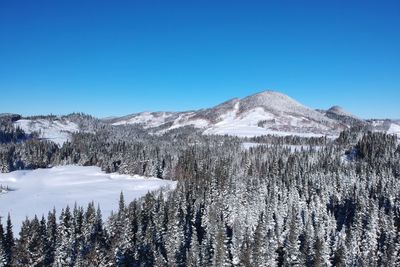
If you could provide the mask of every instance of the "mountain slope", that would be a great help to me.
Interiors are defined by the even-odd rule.
[[[203,130],[203,134],[223,134],[245,136],[252,136],[268,134],[317,136],[328,135],[337,135],[340,131],[349,127],[349,126],[342,122],[329,117],[303,105],[286,95],[275,91],[264,91],[241,99],[235,98],[214,107],[195,111],[181,112],[151,112],[139,113],[115,119],[109,122],[115,125],[120,125],[137,123],[142,125],[146,128],[160,127],[167,131],[173,129],[190,125]]]
[[[79,127],[76,123],[69,120],[65,120],[58,118],[54,119],[44,118],[40,118],[36,119],[21,119],[14,122],[14,125],[20,128],[29,134],[35,132],[39,134],[39,138],[49,140],[54,142],[59,145],[61,145],[65,142],[69,140],[72,133],[79,131]]]
[[[52,141],[60,146],[67,141],[70,141],[73,133],[80,132],[93,133],[98,126],[105,123],[91,116],[81,113],[73,113],[65,116],[53,116],[55,115],[40,116],[22,117],[19,115],[14,115],[11,121],[15,127],[21,128],[25,133],[30,134],[35,133],[39,139]]]

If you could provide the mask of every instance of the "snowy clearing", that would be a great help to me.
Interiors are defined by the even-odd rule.
[[[68,205],[73,206],[75,202],[79,205],[86,207],[89,202],[93,201],[100,205],[104,218],[108,217],[112,211],[118,208],[119,193],[123,191],[126,203],[145,195],[147,192],[156,190],[164,187],[173,189],[176,185],[175,181],[164,180],[139,176],[120,175],[115,173],[107,174],[101,171],[100,167],[94,167],[72,166],[64,166],[54,167],[50,169],[42,169],[23,171],[16,171],[9,173],[0,173],[0,184],[5,187],[9,187],[10,191],[0,194],[0,216],[5,217],[10,211],[15,230],[19,231],[22,222],[27,215],[31,219],[36,213],[39,217],[43,214],[47,217],[47,213],[55,207],[59,215],[60,210]]]
[[[389,134],[393,134],[398,136],[399,138],[400,136],[400,125],[393,123],[392,122],[387,132]]]
[[[19,127],[27,133],[39,132],[39,137],[45,139],[52,141],[61,146],[66,141],[70,140],[71,133],[78,132],[79,128],[77,124],[73,122],[66,120],[58,120],[60,119],[55,120],[41,119],[33,120],[25,119],[21,119],[13,123]]]

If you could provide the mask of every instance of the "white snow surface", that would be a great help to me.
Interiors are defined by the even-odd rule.
[[[267,110],[261,107],[257,107],[249,110],[239,115],[239,103],[236,104],[234,109],[230,113],[222,115],[220,121],[213,126],[205,130],[203,133],[206,134],[229,135],[241,137],[251,137],[270,134],[271,135],[283,136],[294,135],[306,137],[320,137],[325,135],[323,134],[318,134],[310,132],[289,131],[290,127],[301,127],[303,123],[308,127],[312,126],[314,123],[304,118],[300,118],[286,114],[282,114],[278,116]],[[267,121],[265,127],[258,126],[259,121]],[[328,130],[324,126],[318,125],[314,125],[325,130]]]
[[[182,127],[191,125],[196,128],[204,128],[208,126],[209,126],[209,122],[207,120],[203,119],[192,119],[190,118],[196,114],[193,112],[190,112],[186,113],[180,114],[178,118],[174,120],[172,126],[167,130],[170,130]]]
[[[395,123],[391,123],[391,124],[387,132],[389,134],[394,134],[398,136],[399,138],[400,136],[400,125]]]
[[[39,138],[46,139],[52,141],[61,146],[66,141],[70,140],[71,134],[79,131],[79,126],[75,123],[68,120],[54,119],[56,120],[44,119],[37,119],[33,120],[27,119],[20,119],[13,124],[19,127],[27,133],[29,134],[33,132],[39,132]]]
[[[397,135],[397,136],[400,140],[400,123],[396,122],[397,121],[383,120],[372,120],[371,123],[374,128],[375,128],[374,131],[387,133],[388,134]]]
[[[173,114],[169,112],[155,112],[157,113],[149,112],[141,112],[127,119],[121,120],[114,123],[112,124],[115,125],[138,124],[142,124],[146,126],[144,128],[157,127],[167,122],[170,117],[174,115]]]
[[[176,187],[176,181],[164,180],[153,178],[149,178],[136,175],[132,176],[113,173],[107,174],[102,171],[99,167],[86,167],[80,166],[69,165],[55,167],[48,169],[43,169],[16,171],[9,173],[0,173],[0,186],[9,187],[10,191],[0,194],[0,216],[5,217],[10,212],[14,227],[18,233],[23,220],[27,217],[32,219],[35,214],[39,216],[45,215],[55,207],[59,216],[61,209],[68,205],[72,208],[76,202],[78,205],[86,207],[90,201],[100,205],[104,219],[110,215],[112,210],[117,210],[120,192],[124,193],[126,203],[145,195],[147,192],[156,190],[164,187],[172,189]]]

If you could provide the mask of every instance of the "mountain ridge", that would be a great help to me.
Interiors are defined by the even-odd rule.
[[[136,113],[108,121],[114,125],[136,124],[140,124],[147,128],[161,127],[165,124],[166,131],[190,125],[196,128],[204,129],[204,134],[230,134],[244,136],[257,135],[275,132],[301,134],[329,135],[333,132],[335,134],[349,127],[339,121],[330,118],[319,112],[304,105],[292,98],[280,92],[273,90],[267,90],[242,98],[233,98],[213,107],[193,111],[173,112],[146,112]],[[237,132],[240,127],[242,134]],[[166,124],[173,124],[167,128]]]
[[[400,122],[393,120],[364,120],[357,117],[338,106],[333,106],[327,110],[313,109],[280,92],[272,90],[267,90],[242,98],[233,98],[212,107],[195,110],[174,112],[170,111],[160,111],[154,112],[146,111],[118,117],[111,117],[103,119],[97,119],[89,115],[81,114],[85,118],[80,118],[79,113],[62,116],[36,116],[24,117],[20,115],[4,113],[0,120],[11,121],[16,126],[21,127],[26,133],[38,132],[40,138],[54,141],[60,145],[67,141],[74,132],[93,132],[92,123],[103,123],[114,126],[137,125],[152,134],[162,134],[171,130],[189,126],[209,135],[232,135],[242,137],[248,137],[264,135],[278,135],[282,136],[293,135],[308,137],[317,137],[326,136],[334,138],[339,135],[341,131],[354,127],[400,135]]]

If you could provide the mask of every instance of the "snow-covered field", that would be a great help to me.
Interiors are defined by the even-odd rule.
[[[387,132],[389,134],[394,134],[398,136],[399,138],[400,136],[400,126],[399,124],[391,123],[390,127]]]
[[[175,188],[177,182],[166,180],[136,176],[122,175],[113,173],[109,174],[103,173],[99,167],[94,167],[72,166],[70,165],[50,168],[24,171],[16,171],[9,173],[0,173],[0,184],[9,187],[10,191],[0,194],[0,216],[5,217],[10,212],[14,226],[14,229],[18,232],[22,222],[27,215],[31,219],[36,213],[39,217],[43,214],[47,216],[48,211],[55,207],[59,215],[60,210],[68,205],[73,206],[75,202],[79,205],[86,207],[89,202],[93,201],[101,207],[104,219],[112,212],[110,211],[118,209],[119,192],[123,191],[125,199],[127,203],[146,194],[147,192],[159,189],[163,187],[170,188]]]

